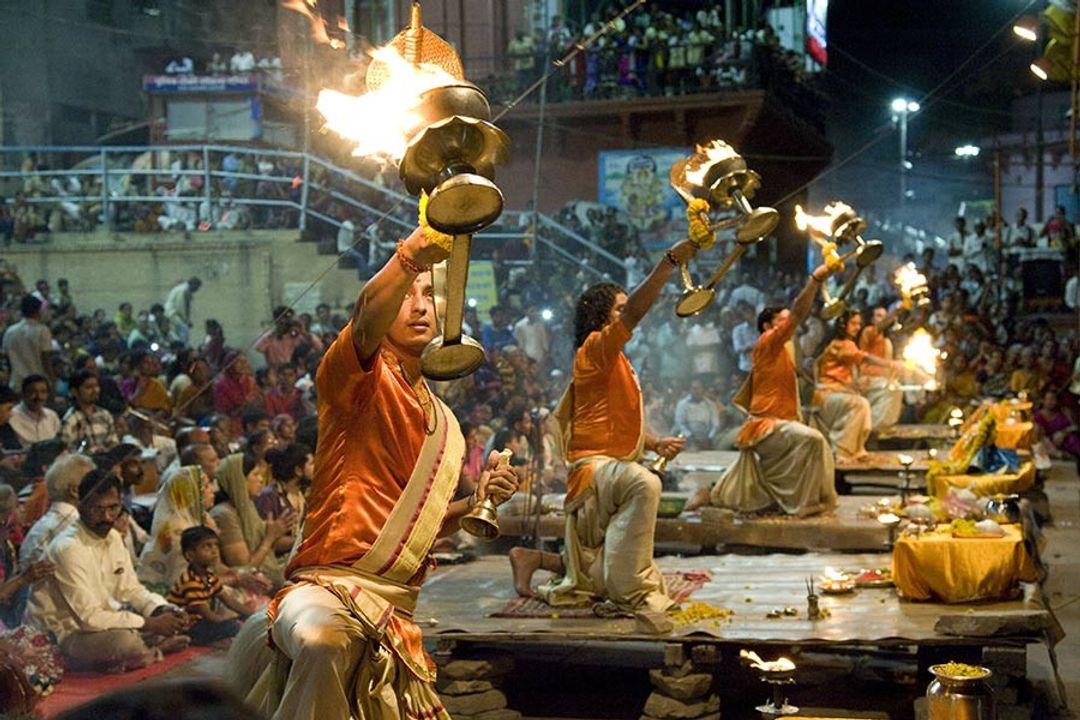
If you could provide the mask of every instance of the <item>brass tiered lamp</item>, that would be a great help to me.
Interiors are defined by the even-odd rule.
[[[715,299],[715,287],[749,246],[756,244],[769,235],[779,223],[779,215],[775,209],[768,207],[753,207],[749,202],[761,185],[761,178],[755,171],[748,169],[745,161],[727,142],[717,139],[703,146],[698,145],[694,154],[675,162],[670,169],[669,180],[672,187],[688,205],[696,198],[708,202],[710,211],[734,211],[734,215],[709,225],[712,231],[736,228],[736,247],[713,274],[704,286],[694,286],[688,267],[684,264],[679,267],[685,292],[676,306],[676,313],[681,317],[693,316],[703,310]]]
[[[421,365],[424,376],[438,381],[463,377],[475,371],[484,362],[484,350],[478,341],[461,333],[472,235],[493,223],[503,211],[503,195],[494,182],[494,166],[508,160],[509,137],[490,122],[491,112],[487,97],[479,88],[464,79],[460,59],[449,44],[422,25],[420,3],[412,3],[409,26],[390,42],[407,61],[418,67],[437,66],[457,81],[424,91],[415,110],[418,120],[398,170],[408,192],[414,195],[428,194],[426,218],[433,229],[453,236],[446,279],[446,310],[441,333],[423,352]],[[377,60],[369,68],[367,78],[369,89],[375,89],[387,78],[389,70]]]

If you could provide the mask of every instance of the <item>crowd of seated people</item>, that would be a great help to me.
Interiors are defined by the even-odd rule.
[[[352,308],[320,304],[313,315],[275,308],[273,327],[260,337],[229,343],[220,324],[208,320],[205,333],[181,332],[162,303],[141,309],[124,302],[113,312],[79,306],[78,288],[38,281],[31,293],[13,266],[0,267],[0,322],[5,360],[0,378],[0,526],[3,540],[0,567],[0,643],[22,658],[24,667],[56,669],[27,679],[44,693],[56,683],[62,666],[113,670],[141,666],[191,642],[221,643],[238,627],[235,621],[265,604],[282,581],[283,563],[302,522],[317,433],[313,379],[323,351],[345,326]],[[888,258],[861,276],[849,301],[855,311],[833,329],[813,312],[795,336],[805,404],[812,405],[815,363],[835,341],[858,366],[842,378],[844,390],[870,397],[874,376],[865,374],[864,354],[894,362],[916,328],[926,328],[946,356],[936,388],[908,396],[895,422],[946,422],[950,409],[981,399],[1024,393],[1036,403],[1035,419],[1050,454],[1080,461],[1078,338],[1056,330],[1046,318],[1021,314],[1019,293],[989,267],[975,300],[957,262],[938,263],[930,251],[913,261],[927,279],[929,307],[899,311]],[[504,444],[546,493],[564,488],[565,466],[556,454],[550,411],[565,387],[572,354],[572,311],[579,293],[597,278],[550,255],[539,254],[530,272],[514,272],[512,261],[497,261],[498,299],[490,309],[467,308],[464,331],[484,342],[487,360],[473,376],[434,386],[460,417],[467,444],[458,494],[471,493],[487,449]],[[798,273],[750,256],[720,285],[716,302],[695,318],[678,319],[672,311],[651,313],[625,350],[640,377],[650,431],[682,433],[695,450],[729,449],[744,417],[731,400],[747,372],[760,307],[789,303],[804,280]],[[601,213],[576,230],[604,243],[621,223]]]

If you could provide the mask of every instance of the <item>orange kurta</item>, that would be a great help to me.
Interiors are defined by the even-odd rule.
[[[752,370],[750,380],[750,402],[746,409],[750,416],[742,427],[736,440],[738,447],[748,447],[755,444],[771,432],[777,420],[792,421],[799,419],[799,407],[795,363],[786,345],[794,335],[795,326],[789,315],[763,333],[752,351]]]
[[[417,397],[390,353],[377,352],[365,368],[359,361],[352,340],[351,322],[331,345],[321,361],[315,381],[318,395],[319,435],[313,479],[300,547],[285,572],[288,578],[310,566],[351,566],[371,548],[408,482],[425,439],[425,414]],[[416,625],[395,615],[390,628],[401,636],[413,661],[430,664],[424,652],[420,630]],[[423,578],[422,570],[408,585],[418,586]]]
[[[299,568],[318,565],[352,565],[370,549],[408,481],[425,438],[425,416],[417,396],[391,358],[378,351],[365,368],[361,366],[352,342],[350,325],[335,339],[319,366],[316,381],[319,404],[319,439],[315,460],[315,470],[304,527],[304,538],[286,574]]]
[[[573,366],[573,402],[572,429],[567,458],[572,463],[591,456],[601,455],[622,459],[631,457],[637,450],[643,431],[641,391],[634,370],[622,350],[632,333],[620,319],[589,335],[576,353]],[[567,501],[577,497],[591,485],[592,469],[588,463],[572,470],[568,479]]]
[[[820,359],[818,373],[818,384],[834,391],[854,392],[855,374],[855,367],[862,364],[867,353],[859,349],[852,340],[837,340],[830,342]]]
[[[869,325],[863,329],[859,342],[859,348],[867,354],[887,360],[892,360],[892,342],[873,325]],[[867,364],[860,368],[860,374],[865,377],[887,377],[891,372],[889,368],[881,367]]]

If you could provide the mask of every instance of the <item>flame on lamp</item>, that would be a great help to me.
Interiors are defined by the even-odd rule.
[[[326,120],[326,127],[355,144],[352,154],[356,156],[378,156],[397,162],[404,154],[410,136],[422,120],[417,113],[422,93],[433,88],[453,84],[459,81],[438,66],[424,63],[416,66],[406,60],[392,47],[382,47],[372,51],[373,61],[379,61],[387,71],[386,79],[375,89],[354,97],[328,88],[320,91],[316,107]]]
[[[355,96],[327,88],[321,89],[315,107],[327,121],[325,127],[355,144],[352,154],[356,156],[370,156],[393,162],[399,161],[407,148],[408,140],[419,127],[421,119],[417,113],[423,93],[433,88],[455,84],[461,81],[460,62],[441,38],[422,27],[419,6],[414,3],[409,27],[387,45],[373,50],[367,74],[368,92]],[[299,13],[310,20],[314,41],[336,49],[345,48],[347,43],[328,37],[326,21],[317,10],[317,0],[282,0],[282,7]],[[429,62],[421,46],[429,35],[433,59],[441,59],[443,63]],[[350,32],[346,18],[338,16],[337,28],[344,32]]]
[[[849,580],[849,574],[831,567],[826,567],[823,571],[822,577],[827,581],[834,582],[843,582]]]
[[[823,240],[832,237],[834,233],[836,220],[845,214],[849,215],[854,213],[853,208],[841,201],[835,201],[824,207],[824,214],[815,216],[805,212],[800,205],[796,205],[796,213],[795,220],[799,231],[808,231],[817,239]]]
[[[792,672],[796,667],[793,661],[785,657],[780,657],[773,661],[764,661],[755,651],[748,651],[744,649],[740,651],[740,657],[750,661],[751,667],[756,668],[765,672]]]
[[[918,271],[914,263],[910,262],[899,267],[894,274],[893,280],[904,297],[910,297],[913,291],[927,286],[927,280],[924,274]]]
[[[937,385],[934,379],[937,371],[937,362],[942,353],[933,344],[933,338],[925,329],[919,328],[913,334],[904,348],[902,354],[905,364],[910,368],[919,370],[931,377],[925,384],[926,389],[931,390],[935,389]]]
[[[317,10],[317,0],[282,0],[281,8],[299,13],[308,19],[311,25],[313,39],[316,43],[328,45],[334,49],[342,49],[346,47],[346,43],[341,40],[329,37],[326,27],[326,21]],[[338,16],[337,28],[346,33],[351,33],[347,19],[343,16]]]
[[[704,184],[706,174],[712,166],[719,162],[727,161],[739,156],[734,148],[722,140],[715,139],[703,146],[697,144],[695,155],[687,166],[685,177],[688,182],[699,187]]]

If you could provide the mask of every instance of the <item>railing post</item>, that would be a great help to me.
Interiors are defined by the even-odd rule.
[[[306,228],[307,211],[309,191],[310,163],[310,155],[305,152],[303,163],[301,193],[301,206],[299,222],[299,229],[302,233]]]
[[[107,149],[103,146],[100,151],[101,171],[102,175],[101,180],[102,222],[107,231],[111,228],[109,209],[108,173],[107,158]]]
[[[212,198],[211,181],[210,158],[209,146],[204,144],[203,149],[204,177],[204,195],[207,211],[207,217],[202,219],[209,227],[211,223],[212,213]]]

